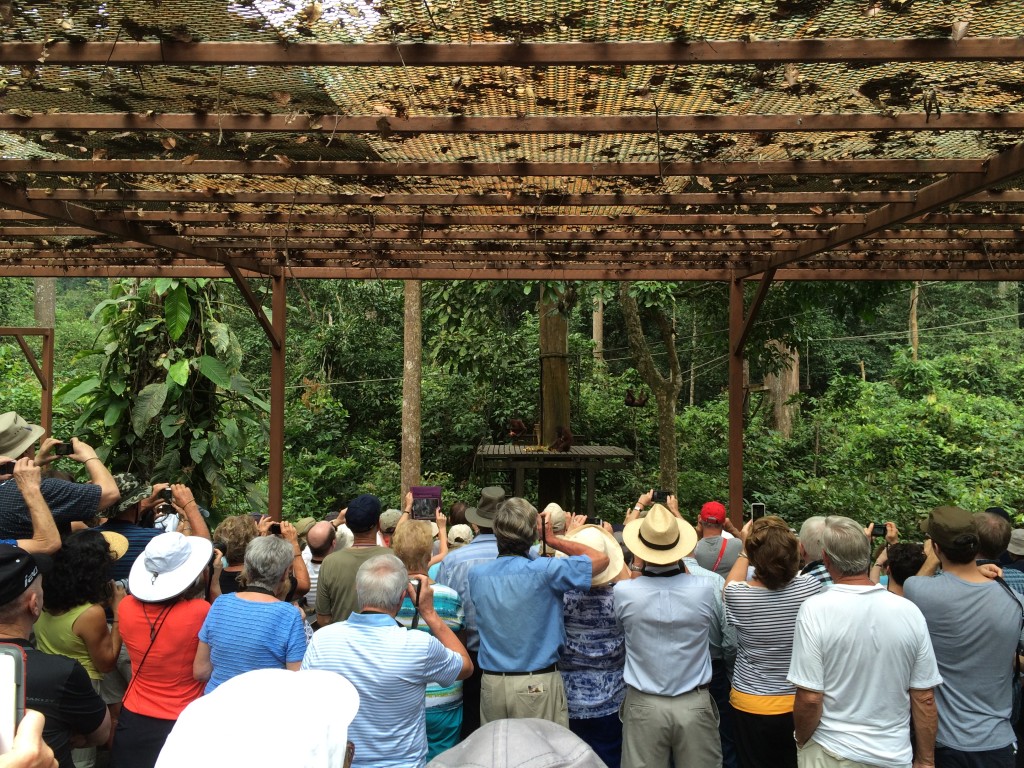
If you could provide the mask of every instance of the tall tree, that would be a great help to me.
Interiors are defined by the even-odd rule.
[[[420,280],[407,280],[404,284],[404,363],[403,370],[401,484],[403,495],[412,486],[419,483],[421,472],[421,384],[422,362],[422,294]]]
[[[630,349],[640,376],[654,394],[658,410],[659,462],[659,484],[662,488],[675,491],[678,473],[676,449],[676,411],[683,380],[675,343],[675,330],[673,320],[660,306],[654,305],[645,308],[645,313],[653,323],[665,348],[668,369],[665,374],[658,370],[645,337],[640,309],[631,291],[632,283],[622,282],[619,288],[620,305],[625,322]]]

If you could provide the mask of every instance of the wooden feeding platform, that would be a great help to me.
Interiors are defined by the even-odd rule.
[[[478,448],[476,455],[485,472],[510,472],[512,476],[512,495],[521,497],[525,491],[525,476],[527,471],[552,470],[574,471],[575,475],[575,498],[580,501],[584,472],[586,476],[586,515],[594,516],[595,477],[597,472],[606,469],[625,467],[635,457],[631,451],[613,446],[587,445],[574,445],[566,452],[555,452],[529,445],[504,444],[500,445],[483,445]]]

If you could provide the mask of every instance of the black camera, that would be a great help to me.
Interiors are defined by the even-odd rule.
[[[159,498],[168,503],[173,502],[173,493],[172,489],[168,487],[169,488],[164,488],[159,491]]]
[[[272,535],[280,535],[282,530],[280,523],[276,522],[271,523],[268,529],[268,533]]]
[[[70,442],[62,442],[55,445],[53,449],[54,456],[67,456],[74,453],[74,445]]]
[[[15,467],[15,461],[8,461],[0,464],[0,475],[12,475]]]
[[[667,490],[654,490],[652,497],[652,502],[655,503],[663,504],[667,503],[668,498],[671,492]]]
[[[872,537],[884,537],[887,531],[885,522],[873,522]]]
[[[586,517],[586,524],[592,525],[603,526],[603,519],[600,517]]]

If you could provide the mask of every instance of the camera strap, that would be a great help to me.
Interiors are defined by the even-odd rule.
[[[711,570],[716,572],[723,558],[727,545],[727,541],[723,535],[721,546],[716,560]]]

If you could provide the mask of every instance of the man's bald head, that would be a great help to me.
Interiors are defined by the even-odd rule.
[[[306,539],[311,553],[314,557],[323,557],[330,553],[334,546],[336,535],[336,530],[331,522],[325,521],[321,521],[313,525],[307,533]]]

